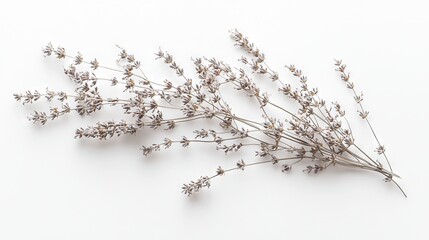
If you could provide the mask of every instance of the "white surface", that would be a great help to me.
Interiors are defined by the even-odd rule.
[[[200,1],[75,1],[4,1],[0,10],[1,48],[0,64],[2,125],[0,172],[0,239],[282,239],[427,239],[427,217],[429,213],[427,141],[427,109],[429,37],[428,1],[234,1],[220,0],[208,3]],[[307,176],[297,169],[287,176],[269,165],[254,167],[213,180],[213,187],[191,198],[186,197],[180,193],[181,184],[213,172],[218,165],[232,166],[241,154],[226,157],[208,146],[164,151],[144,160],[139,150],[140,145],[162,137],[149,131],[134,137],[127,137],[105,142],[73,140],[74,129],[104,119],[121,118],[120,112],[83,119],[73,115],[40,127],[30,124],[25,118],[34,107],[23,107],[13,101],[12,93],[45,88],[71,90],[73,86],[63,75],[61,62],[41,57],[40,47],[50,41],[63,46],[72,52],[81,51],[85,56],[96,57],[107,66],[118,52],[113,44],[120,44],[141,58],[148,74],[161,79],[172,75],[162,63],[153,61],[153,54],[159,46],[171,52],[188,73],[192,71],[190,56],[214,56],[234,64],[241,52],[232,46],[227,30],[236,27],[250,37],[266,54],[267,60],[288,82],[294,79],[283,70],[284,64],[296,64],[307,74],[311,84],[318,86],[322,94],[331,100],[337,99],[354,108],[351,98],[333,70],[332,58],[342,58],[350,68],[356,86],[365,92],[365,104],[370,111],[373,123],[382,141],[386,145],[393,167],[404,178],[399,182],[410,196],[406,200],[394,186],[383,183],[379,175],[333,168],[318,176]],[[356,121],[354,127],[364,137],[369,136],[365,125]],[[373,138],[361,138],[361,142],[370,150],[375,146]],[[38,103],[34,108],[46,110],[47,104]],[[193,128],[175,131],[177,137]]]

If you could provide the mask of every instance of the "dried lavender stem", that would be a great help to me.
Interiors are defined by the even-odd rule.
[[[97,138],[101,140],[125,134],[133,134],[144,128],[171,130],[178,124],[204,119],[214,120],[222,130],[210,129],[195,130],[193,139],[186,136],[176,140],[165,138],[163,142],[141,147],[142,153],[146,156],[154,152],[169,148],[172,144],[181,144],[183,148],[195,143],[215,144],[217,150],[222,150],[225,154],[245,148],[249,149],[255,148],[255,155],[261,158],[261,161],[246,164],[242,159],[236,163],[236,167],[225,170],[219,167],[213,177],[204,176],[183,186],[183,192],[188,195],[210,186],[210,179],[222,175],[226,172],[241,169],[250,166],[268,163],[276,164],[281,161],[296,160],[290,164],[282,164],[282,172],[288,172],[295,164],[307,161],[311,163],[302,172],[318,173],[332,166],[338,165],[377,172],[386,177],[384,181],[392,181],[405,194],[392,177],[399,178],[392,170],[389,162],[367,117],[368,113],[364,109],[361,103],[363,97],[357,95],[351,83],[347,83],[361,109],[360,116],[366,120],[378,144],[377,153],[384,155],[391,170],[387,170],[356,144],[350,124],[340,104],[333,101],[329,108],[325,101],[319,97],[317,88],[310,89],[307,83],[307,77],[293,65],[287,66],[289,70],[300,82],[299,88],[293,90],[290,84],[286,84],[265,60],[265,55],[237,30],[230,32],[235,44],[250,54],[251,58],[243,57],[238,60],[250,69],[253,74],[261,74],[274,81],[278,81],[280,85],[279,91],[300,107],[296,113],[272,101],[269,94],[261,91],[250,75],[243,68],[232,68],[227,64],[214,58],[202,58],[192,59],[199,82],[194,82],[168,52],[164,52],[160,49],[155,55],[177,74],[177,78],[185,80],[175,84],[166,78],[163,83],[151,81],[141,67],[140,61],[122,47],[117,62],[120,69],[100,65],[97,59],[85,61],[80,53],[75,57],[68,55],[62,47],[55,48],[49,43],[43,50],[46,57],[53,54],[59,59],[71,59],[75,62],[63,71],[77,86],[75,95],[47,90],[45,95],[37,91],[14,95],[15,99],[25,104],[30,104],[44,97],[49,101],[56,99],[62,103],[62,107],[51,107],[48,113],[35,111],[29,120],[43,124],[67,113],[75,111],[80,115],[90,115],[106,106],[118,106],[124,110],[123,114],[130,116],[131,120],[99,122],[93,126],[76,129],[75,138]],[[235,113],[223,95],[223,89],[230,86],[258,102],[259,116],[263,119],[245,118]],[[121,86],[130,98],[103,98],[96,83],[107,82],[112,86]],[[122,75],[117,78],[97,77],[93,72],[100,68]],[[345,73],[345,66],[338,62],[336,64],[343,80],[348,81],[350,75]],[[80,63],[88,66],[94,71],[78,71]],[[270,110],[281,110],[280,119],[272,115]],[[166,117],[162,114],[166,111],[174,114]],[[77,106],[69,107],[69,99]],[[347,127],[342,126],[345,120]]]

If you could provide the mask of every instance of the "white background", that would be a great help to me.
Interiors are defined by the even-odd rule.
[[[394,1],[235,1],[221,0],[209,2],[197,1],[3,1],[0,10],[1,149],[0,164],[0,239],[291,239],[426,239],[429,233],[427,219],[429,212],[427,138],[427,109],[429,37],[429,4],[424,0]],[[232,28],[238,28],[247,35],[264,51],[271,66],[279,71],[285,81],[295,81],[282,67],[286,64],[296,64],[308,75],[310,83],[319,87],[321,94],[330,100],[338,100],[350,107],[349,114],[353,115],[356,109],[349,92],[333,70],[333,58],[342,58],[348,65],[357,88],[365,92],[365,104],[371,112],[370,117],[382,142],[386,145],[394,170],[403,177],[399,182],[409,195],[407,199],[391,184],[385,184],[377,174],[333,168],[317,176],[303,174],[299,168],[287,175],[270,165],[254,167],[213,180],[211,188],[189,198],[180,193],[181,184],[213,173],[217,166],[232,167],[241,156],[239,152],[226,157],[211,146],[195,146],[188,149],[174,148],[143,159],[139,145],[158,141],[165,134],[146,131],[138,135],[101,142],[73,139],[74,129],[104,120],[121,119],[120,110],[83,118],[71,115],[42,127],[29,123],[25,118],[33,109],[48,110],[48,104],[42,101],[33,106],[23,106],[13,101],[12,93],[38,89],[73,90],[73,85],[62,73],[63,62],[41,57],[40,48],[48,42],[63,45],[71,54],[80,51],[89,58],[97,57],[102,64],[113,66],[117,51],[115,44],[123,46],[140,58],[148,75],[161,81],[166,77],[175,79],[170,70],[160,62],[155,62],[153,53],[160,47],[171,52],[188,73],[192,73],[191,56],[213,56],[234,64],[242,52],[233,47],[227,31]],[[353,128],[362,137],[357,140],[371,152],[376,145],[365,125],[354,117]],[[185,126],[170,134],[174,137],[191,132],[196,126]],[[253,111],[250,105],[242,105],[240,111]]]

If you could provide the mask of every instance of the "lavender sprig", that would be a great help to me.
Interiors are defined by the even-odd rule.
[[[358,94],[342,61],[336,59],[335,64],[342,80],[346,82],[360,108],[358,115],[366,121],[377,142],[376,153],[383,156],[389,167],[387,170],[380,162],[364,151],[357,143],[346,113],[341,104],[335,101],[329,104],[319,96],[319,90],[311,86],[303,71],[292,65],[287,65],[286,69],[299,83],[299,87],[294,89],[291,84],[280,77],[279,73],[269,66],[264,53],[237,29],[230,32],[235,45],[243,49],[246,55],[237,59],[246,69],[232,66],[215,58],[200,58],[192,59],[195,69],[195,75],[191,76],[179,65],[171,54],[160,49],[155,55],[175,73],[178,79],[166,79],[162,82],[154,81],[145,74],[139,60],[119,45],[118,68],[106,67],[95,58],[88,60],[79,52],[74,56],[69,55],[63,47],[55,47],[50,43],[42,49],[44,55],[71,62],[64,70],[65,75],[76,85],[75,93],[71,94],[61,91],[54,91],[47,89],[43,92],[35,91],[14,94],[14,98],[23,104],[31,104],[45,98],[49,103],[58,101],[62,106],[50,106],[49,111],[36,111],[28,117],[30,121],[44,125],[66,114],[90,115],[107,107],[118,108],[129,120],[99,122],[94,125],[76,129],[74,138],[94,138],[102,140],[127,134],[134,134],[146,128],[157,130],[169,131],[184,123],[206,119],[217,123],[219,128],[209,129],[195,129],[190,136],[173,137],[168,134],[162,142],[141,147],[142,154],[146,157],[155,152],[167,149],[176,144],[184,148],[203,143],[214,144],[216,149],[228,154],[238,151],[254,151],[256,160],[249,161],[242,159],[236,162],[234,167],[225,169],[219,165],[214,176],[202,176],[197,180],[183,185],[182,192],[189,196],[211,185],[211,179],[235,170],[243,170],[250,166],[270,163],[277,166],[281,161],[281,172],[288,172],[295,168],[295,164],[304,165],[302,172],[316,174],[334,166],[343,166],[377,172],[383,175],[386,182],[393,182],[405,194],[395,180],[400,177],[394,173],[385,152],[385,147],[381,145],[373,128],[368,119],[369,112],[362,106],[363,94]],[[238,115],[222,94],[224,87],[231,87],[239,93],[243,93],[258,104],[255,110],[260,112],[260,117],[249,118]],[[298,110],[294,111],[271,99],[271,94],[262,91],[254,80],[253,75],[264,76],[277,86],[280,93],[298,106]],[[107,87],[113,87],[128,97],[103,96],[102,90]],[[104,76],[100,69],[117,75],[113,77]]]

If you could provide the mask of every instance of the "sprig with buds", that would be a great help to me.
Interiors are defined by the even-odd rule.
[[[302,172],[314,175],[334,166],[348,167],[380,173],[387,182],[392,182],[404,193],[395,180],[400,177],[394,173],[385,152],[385,147],[381,145],[368,118],[369,113],[363,106],[363,93],[358,94],[345,65],[339,60],[335,61],[336,69],[340,74],[341,79],[345,81],[359,107],[358,113],[361,118],[366,121],[378,144],[375,151],[378,155],[383,155],[389,167],[387,168],[358,145],[343,106],[337,101],[329,103],[319,96],[319,90],[311,86],[305,74],[294,65],[287,65],[285,72],[298,81],[299,87],[295,88],[267,63],[266,55],[236,29],[230,32],[235,45],[243,49],[246,55],[238,59],[243,67],[233,67],[218,59],[205,57],[192,59],[195,69],[194,76],[183,69],[170,53],[160,50],[154,55],[171,69],[178,79],[166,79],[162,82],[154,81],[146,75],[140,61],[125,49],[120,46],[116,67],[108,67],[96,58],[87,59],[79,52],[72,56],[62,47],[55,47],[50,43],[42,49],[44,56],[51,56],[65,62],[64,74],[76,85],[74,93],[70,94],[63,91],[27,91],[13,95],[15,99],[23,104],[31,104],[44,98],[50,104],[49,111],[36,111],[28,117],[30,121],[44,125],[66,114],[91,115],[96,112],[106,109],[119,109],[122,116],[128,120],[98,122],[94,125],[75,129],[75,138],[93,138],[102,140],[127,134],[134,134],[145,129],[167,131],[166,136],[162,142],[154,142],[141,148],[142,154],[146,157],[156,152],[168,149],[174,144],[185,148],[204,143],[211,144],[226,155],[239,151],[250,151],[255,153],[255,160],[240,159],[230,168],[218,167],[213,176],[202,176],[197,180],[183,185],[182,192],[188,196],[211,186],[212,179],[235,170],[244,170],[249,167],[264,164],[280,165],[281,171],[287,173],[301,165]],[[243,117],[234,110],[222,94],[228,86],[257,103],[248,105],[260,113],[253,118]],[[272,99],[272,93],[262,91],[258,83],[254,79],[255,74],[266,78],[278,87],[278,91],[299,108],[295,111]],[[185,123],[201,120],[205,119],[217,123],[219,127],[207,129],[195,129],[186,136],[170,136],[169,131]],[[104,88],[115,88],[121,96],[104,96]],[[110,72],[113,77],[105,73]]]

